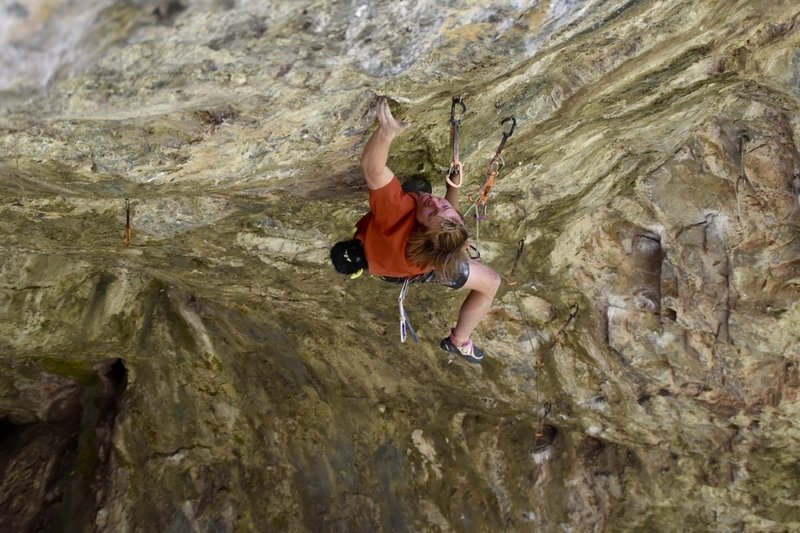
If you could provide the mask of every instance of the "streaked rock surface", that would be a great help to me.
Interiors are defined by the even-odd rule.
[[[86,3],[53,0],[6,3],[0,21],[0,365],[0,529],[135,531],[678,531],[786,531],[800,528],[800,369],[800,118],[800,9],[795,2],[640,0],[477,2],[150,0]],[[328,247],[351,234],[354,221],[369,208],[357,158],[372,126],[375,95],[388,95],[397,114],[413,124],[397,139],[390,164],[399,175],[426,174],[440,193],[450,160],[448,119],[452,95],[466,97],[460,149],[468,171],[464,194],[473,193],[501,136],[501,118],[518,119],[478,240],[483,259],[507,277],[476,338],[490,355],[479,369],[449,358],[437,345],[455,319],[463,294],[436,287],[413,287],[406,305],[423,343],[403,345],[397,339],[397,289],[372,278],[340,278],[327,263]],[[132,246],[123,246],[127,198],[131,204]],[[520,240],[525,244],[513,278],[508,277]]]

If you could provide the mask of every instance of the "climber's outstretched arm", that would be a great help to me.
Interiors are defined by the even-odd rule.
[[[407,126],[407,124],[394,118],[384,97],[380,97],[377,104],[377,119],[380,127],[371,135],[364,148],[361,158],[361,166],[365,176],[368,188],[372,190],[378,189],[389,183],[394,178],[394,173],[387,165],[390,146],[395,136]]]
[[[459,188],[447,184],[447,188],[445,198],[455,210],[461,213],[459,205]]]

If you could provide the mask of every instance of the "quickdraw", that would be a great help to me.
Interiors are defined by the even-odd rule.
[[[497,176],[504,166],[504,161],[501,155],[507,141],[513,133],[516,126],[516,121],[514,117],[506,117],[500,123],[503,128],[502,138],[497,149],[487,165],[485,169],[481,185],[477,191],[478,198],[474,201],[472,195],[469,196],[469,201],[474,203],[476,207],[476,217],[484,219],[488,216],[488,201]],[[509,121],[511,125],[507,132],[505,125]],[[483,209],[483,216],[479,215],[481,206]]]
[[[452,149],[452,160],[446,178],[447,184],[455,188],[459,188],[463,183],[463,164],[460,160],[459,135],[460,122],[467,110],[462,97],[458,96],[452,99],[450,116]],[[459,104],[461,108],[461,114],[456,119],[456,108]],[[450,178],[457,176],[457,183]]]
[[[541,418],[537,423],[537,427],[535,433],[535,437],[538,441],[538,439],[544,436],[544,425],[546,417],[552,412],[552,406],[550,402],[544,402],[543,406],[543,412]],[[534,444],[534,449],[536,446],[536,441]]]
[[[131,245],[132,241],[131,209],[130,202],[127,198],[125,201],[126,209],[126,223],[125,234],[123,238],[123,245],[127,247]]]
[[[520,259],[522,255],[524,244],[524,239],[518,240],[518,249],[514,258],[513,265],[508,275],[509,281],[508,280],[509,285],[516,285],[516,280],[514,279],[516,274],[516,270]]]
[[[410,333],[415,343],[419,343],[418,337],[404,309],[404,300],[408,292],[410,282],[410,278],[406,278],[401,289],[398,299],[400,316],[400,339],[402,343],[406,342],[408,333]]]
[[[552,345],[555,345],[560,340],[562,335],[566,329],[575,319],[577,315],[579,309],[577,304],[573,303],[570,307],[568,312],[568,316],[566,321],[558,331],[554,337]]]
[[[530,333],[530,326],[519,300],[513,279],[516,273],[516,269],[521,258],[525,241],[521,239],[518,243],[518,248],[513,261],[513,265],[508,275],[508,279],[512,294],[524,327],[534,360],[532,365],[535,370],[535,402],[534,411],[535,415],[534,426],[534,451],[539,447],[540,441],[547,442],[547,437],[545,433],[545,420],[552,411],[552,406],[550,402],[542,402],[541,395],[540,377],[544,367],[545,357],[549,355],[557,343],[561,340],[562,336],[571,323],[576,319],[579,309],[576,303],[570,305],[567,317],[560,329],[555,333],[549,346],[537,354],[537,350]]]

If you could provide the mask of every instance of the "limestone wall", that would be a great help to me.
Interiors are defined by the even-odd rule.
[[[91,3],[34,0],[0,6],[0,360],[0,530],[73,531],[787,531],[799,529],[800,346],[800,8],[792,1],[643,0],[539,1],[353,1],[146,0]],[[376,95],[388,96],[395,114],[411,123],[394,144],[389,165],[401,176],[425,174],[441,195],[450,158],[448,118],[452,96],[465,97],[460,153],[467,168],[464,205],[501,138],[503,117],[517,118],[484,221],[468,223],[483,259],[505,277],[492,309],[474,338],[489,354],[479,368],[449,357],[437,344],[454,323],[464,293],[433,286],[413,286],[405,305],[422,343],[398,342],[397,288],[367,276],[352,281],[330,268],[327,248],[352,234],[354,221],[369,208],[357,159],[372,128]],[[509,277],[520,240],[525,244],[513,277]]]

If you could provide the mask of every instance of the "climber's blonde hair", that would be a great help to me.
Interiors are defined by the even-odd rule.
[[[419,227],[410,236],[407,247],[407,255],[411,261],[423,267],[432,267],[439,277],[445,280],[455,280],[458,274],[460,264],[468,259],[465,248],[468,237],[468,232],[459,214],[459,220],[441,217],[441,222],[429,228]]]

